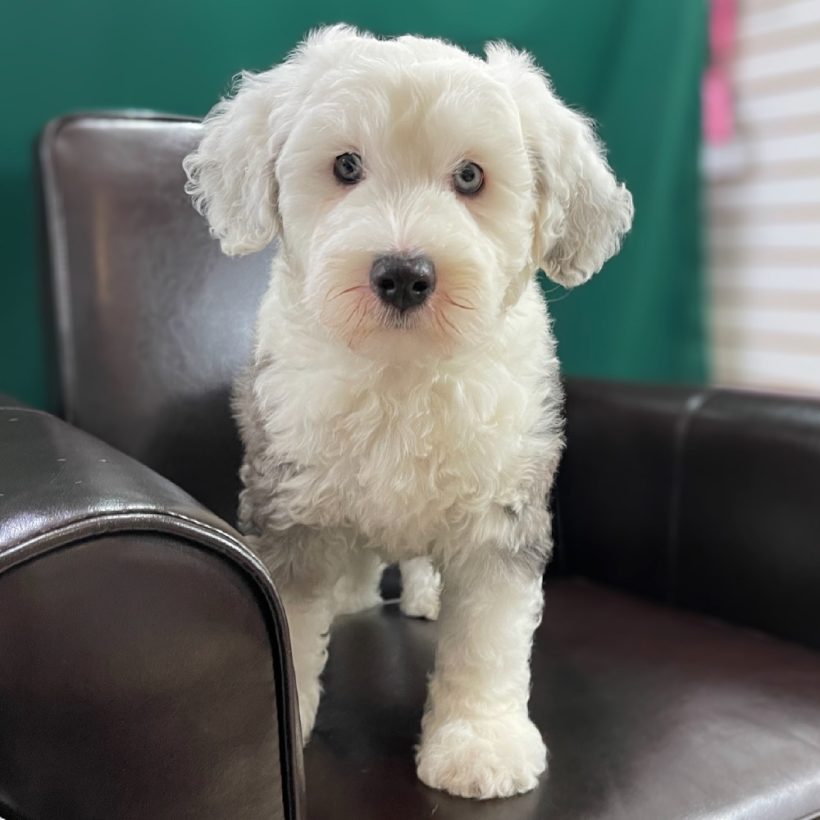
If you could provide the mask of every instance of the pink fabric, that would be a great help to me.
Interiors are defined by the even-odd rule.
[[[729,72],[737,20],[737,0],[710,0],[709,29],[710,63],[703,77],[702,95],[703,99],[703,125],[704,137],[707,142],[714,144],[724,143],[732,138],[734,131],[734,122],[731,87]]]

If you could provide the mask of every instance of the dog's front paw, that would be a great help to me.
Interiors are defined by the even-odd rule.
[[[457,796],[484,799],[510,796],[532,790],[538,783],[538,776],[545,771],[547,752],[539,731],[527,717],[477,720],[453,719],[437,724],[431,722],[424,730],[417,756],[417,773],[420,780],[430,787],[443,790]]]

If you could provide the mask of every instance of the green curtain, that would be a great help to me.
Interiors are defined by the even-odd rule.
[[[700,381],[704,375],[699,242],[697,154],[699,138],[698,87],[705,46],[704,0],[507,0],[494,4],[463,0],[422,0],[398,5],[370,0],[311,0],[284,4],[254,0],[143,0],[125,3],[114,0],[6,0],[0,30],[0,67],[2,71],[0,145],[0,390],[42,407],[51,404],[39,294],[35,195],[32,171],[32,144],[40,128],[50,118],[69,111],[133,107],[201,115],[227,87],[231,76],[241,68],[260,69],[280,60],[309,27],[343,20],[381,34],[416,33],[445,37],[478,52],[487,39],[506,39],[533,52],[553,77],[560,96],[597,119],[614,168],[632,189],[636,204],[635,226],[620,255],[591,283],[571,293],[548,287],[563,364],[567,373],[671,381]]]

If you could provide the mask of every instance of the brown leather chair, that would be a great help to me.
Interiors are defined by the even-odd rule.
[[[394,605],[339,620],[335,628],[316,731],[305,752],[306,800],[302,805],[299,744],[282,613],[268,577],[228,523],[233,517],[239,449],[227,406],[231,380],[248,354],[255,309],[266,283],[269,252],[237,261],[223,258],[185,197],[180,160],[199,138],[197,123],[165,117],[98,115],[63,118],[47,127],[40,149],[63,420],[9,403],[0,414],[0,816],[42,820],[80,818],[257,818],[305,816],[313,820],[459,820],[808,818],[820,811],[820,404],[726,391],[568,381],[568,447],[554,496],[557,550],[546,581],[546,611],[534,645],[531,711],[551,747],[550,769],[537,791],[510,800],[474,803],[429,790],[415,779],[413,756],[437,626],[399,616]]]

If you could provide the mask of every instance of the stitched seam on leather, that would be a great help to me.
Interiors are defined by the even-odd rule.
[[[272,632],[271,649],[275,658],[274,680],[278,682],[282,695],[277,707],[280,730],[279,734],[282,793],[285,817],[298,818],[302,816],[304,783],[302,767],[299,763],[295,711],[296,699],[290,659],[291,654],[286,616],[265,566],[234,536],[179,512],[145,508],[111,513],[99,513],[72,521],[55,530],[37,535],[13,547],[4,554],[0,574],[53,550],[69,546],[73,541],[113,534],[124,534],[130,532],[155,532],[184,538],[196,542],[197,536],[205,542],[199,544],[231,560],[249,575],[266,603]],[[111,529],[89,530],[89,524],[112,523],[118,525]]]
[[[557,573],[565,576],[570,574],[569,561],[569,550],[565,540],[566,536],[564,531],[561,498],[561,493],[557,485],[557,478],[560,473],[560,463],[551,490],[551,499],[554,503],[550,504],[553,524],[553,554],[552,558],[555,562]]]
[[[25,405],[18,406],[8,405],[0,405],[0,412],[6,412],[23,413],[31,415],[38,415],[59,421],[58,417],[47,411],[29,407]]]
[[[56,329],[57,355],[61,396],[62,412],[69,421],[73,420],[75,403],[72,389],[76,382],[74,368],[75,354],[68,284],[68,250],[62,198],[58,191],[54,154],[57,141],[63,128],[75,121],[75,117],[66,117],[49,123],[42,135],[39,155],[42,172],[43,192],[46,214],[44,222],[46,230],[46,243],[48,248],[50,297]]]
[[[680,555],[680,527],[682,515],[683,467],[687,440],[692,421],[712,395],[712,391],[701,391],[688,397],[683,410],[676,421],[673,446],[673,472],[670,493],[670,507],[667,537],[666,596],[667,603],[676,603],[677,577]]]

